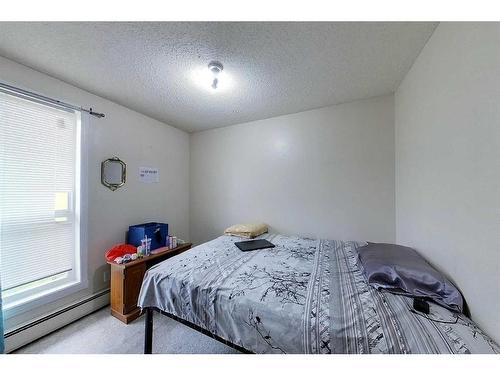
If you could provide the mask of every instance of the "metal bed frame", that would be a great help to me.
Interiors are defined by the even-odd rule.
[[[154,311],[166,316],[179,322],[197,331],[222,343],[242,353],[249,354],[254,354],[253,352],[248,350],[241,346],[235,344],[214,334],[207,330],[188,321],[154,307],[148,307],[144,308],[145,314],[145,326],[144,349],[144,354],[152,354],[153,333],[153,329]]]

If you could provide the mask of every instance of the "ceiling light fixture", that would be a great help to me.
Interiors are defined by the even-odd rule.
[[[213,61],[208,64],[208,68],[212,76],[212,82],[211,86],[213,90],[217,89],[219,82],[219,76],[223,69],[223,65],[219,62],[215,61]]]
[[[235,77],[226,70],[220,62],[213,60],[214,61],[210,61],[208,65],[204,64],[200,64],[195,66],[187,73],[190,80],[200,89],[210,94],[211,96],[218,97],[231,91],[234,87],[236,82]]]

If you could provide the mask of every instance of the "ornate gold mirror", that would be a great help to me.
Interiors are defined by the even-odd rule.
[[[101,183],[105,186],[114,191],[125,184],[126,180],[126,164],[121,160],[117,157],[113,157],[106,160],[101,163]]]

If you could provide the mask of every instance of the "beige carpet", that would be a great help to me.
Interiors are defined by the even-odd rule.
[[[96,312],[30,344],[16,351],[15,354],[81,354],[142,353],[144,336],[144,316],[128,325],[122,323],[110,315],[109,306]],[[213,353],[228,354],[237,352],[223,344],[169,318],[155,313],[153,351],[155,353]]]

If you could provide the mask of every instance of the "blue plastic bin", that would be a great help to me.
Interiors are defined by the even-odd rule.
[[[166,246],[166,243],[168,235],[168,224],[164,223],[151,222],[149,223],[134,225],[129,227],[128,238],[128,244],[130,244],[137,247],[137,246],[141,245],[141,240],[146,236],[151,239],[151,250]]]

